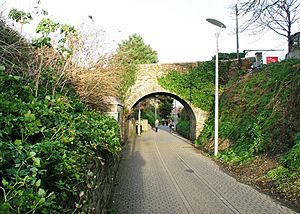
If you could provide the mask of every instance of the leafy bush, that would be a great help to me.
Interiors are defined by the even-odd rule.
[[[70,83],[78,87],[78,74],[84,70],[87,74],[87,69],[83,69],[67,57],[72,51],[66,54],[64,46],[67,42],[67,38],[63,38],[59,42],[58,50],[43,47],[49,43],[35,45],[41,48],[34,49],[26,40],[0,20],[0,147],[0,213],[72,213],[79,212],[83,202],[83,193],[95,187],[90,183],[95,181],[96,177],[90,176],[91,166],[96,162],[105,163],[105,157],[118,156],[120,149],[119,127],[116,121],[90,109],[79,99]],[[60,25],[61,35],[66,37],[68,33],[75,31],[69,25]],[[51,28],[49,19],[41,31],[46,42],[48,37],[47,28]],[[81,53],[76,56],[84,57]],[[106,89],[101,82],[101,87]],[[82,82],[87,81],[86,77]],[[76,47],[80,48],[80,43]]]
[[[190,125],[189,121],[186,120],[182,118],[179,118],[177,123],[176,126],[176,130],[179,134],[188,139],[190,138]]]
[[[295,144],[289,152],[284,156],[283,157],[281,161],[283,165],[284,165],[290,169],[295,171],[299,171],[300,169],[300,132],[296,134],[295,140]]]
[[[276,180],[285,178],[287,177],[289,172],[288,169],[285,168],[281,166],[280,166],[276,168],[271,170],[267,173],[266,177],[272,180]]]
[[[0,77],[0,88],[3,89],[0,94],[0,174],[1,180],[0,211],[10,213],[32,213],[38,211],[42,213],[68,213],[72,210],[76,210],[75,203],[80,204],[80,191],[88,188],[85,179],[90,161],[108,152],[117,155],[120,150],[119,125],[112,119],[90,110],[73,95],[42,96],[38,97],[33,96],[31,88],[35,86],[30,80],[19,76],[8,75],[3,72],[5,67],[1,66]]]

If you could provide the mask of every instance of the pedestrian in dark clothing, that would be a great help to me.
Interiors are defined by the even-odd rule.
[[[174,131],[175,125],[174,121],[171,121],[169,125],[170,129],[170,132]]]
[[[159,121],[158,118],[155,122],[155,131],[158,132]]]

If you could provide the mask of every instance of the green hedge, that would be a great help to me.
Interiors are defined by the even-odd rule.
[[[32,93],[33,84],[29,79],[5,74],[1,65],[0,74],[0,160],[0,213],[73,213],[79,206],[74,206],[81,203],[80,192],[87,188],[86,178],[89,163],[107,152],[117,155],[120,150],[120,141],[118,124],[112,119],[90,110],[75,96],[71,94],[65,95],[34,97]]]

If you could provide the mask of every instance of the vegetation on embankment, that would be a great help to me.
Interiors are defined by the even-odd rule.
[[[278,63],[267,65],[257,72],[249,73],[245,71],[237,71],[236,76],[231,77],[229,81],[222,87],[220,96],[219,153],[217,159],[223,163],[241,179],[247,182],[254,182],[262,187],[262,189],[290,202],[299,207],[300,195],[300,92],[300,60],[289,60]],[[213,88],[209,94],[198,92],[199,97],[206,98],[206,105],[199,103],[200,99],[195,99],[193,104],[206,110],[210,109],[210,116],[206,122],[205,127],[197,142],[198,147],[211,155],[213,151],[214,123],[213,93]],[[175,82],[180,80],[175,80],[173,86],[173,90],[180,95],[184,95],[182,87]],[[209,73],[213,72],[213,67],[207,67]],[[211,75],[209,84],[213,84],[213,75]],[[171,83],[173,80],[172,73],[168,78]],[[184,84],[188,84],[187,80]]]
[[[117,156],[120,150],[120,143],[119,128],[116,121],[92,110],[80,100],[72,88],[71,81],[66,74],[68,60],[50,47],[34,48],[16,32],[7,26],[4,22],[0,20],[0,153],[0,213],[74,213],[79,211],[89,199],[87,193],[92,190],[99,181],[94,173],[93,163],[99,163],[100,167],[108,162],[102,158],[109,155]]]
[[[278,194],[283,198],[295,203],[296,206],[300,206],[300,142],[299,138],[300,132],[300,72],[299,68],[300,64],[300,60],[289,60],[264,66],[260,71],[253,73],[243,73],[230,81],[225,87],[224,92],[220,98],[220,119],[219,136],[220,152],[218,159],[231,166],[235,166],[244,171],[248,168],[252,174],[247,173],[247,176],[252,176],[256,183],[260,184],[274,194]],[[199,139],[199,143],[202,149],[211,152],[213,148],[214,122],[213,114],[211,114]]]

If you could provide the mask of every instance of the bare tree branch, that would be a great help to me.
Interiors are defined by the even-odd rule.
[[[291,36],[293,32],[293,27],[300,19],[300,4],[299,0],[249,0],[251,1],[243,0],[239,0],[237,5],[238,7],[238,14],[240,18],[244,19],[244,21],[240,27],[240,32],[249,31],[255,34],[259,34],[269,29],[273,31],[278,35],[286,37],[288,40],[288,46],[289,52],[291,49]]]

